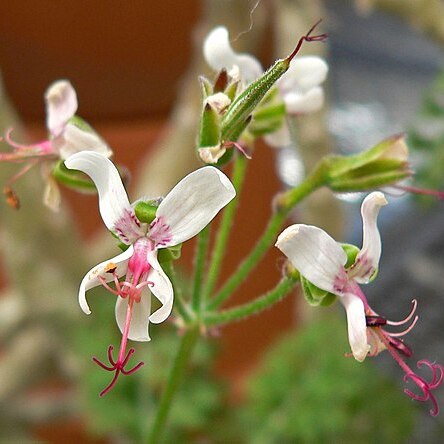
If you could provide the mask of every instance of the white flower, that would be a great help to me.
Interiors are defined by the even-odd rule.
[[[56,182],[51,173],[56,161],[66,159],[72,154],[85,150],[94,151],[110,157],[113,153],[106,143],[84,122],[76,122],[85,128],[80,128],[76,123],[75,115],[78,105],[76,92],[68,80],[59,80],[49,86],[45,93],[46,115],[46,122],[49,138],[45,140],[29,145],[17,143],[11,137],[11,129],[6,132],[5,141],[14,149],[13,153],[0,153],[0,161],[21,162],[27,162],[24,168],[9,181],[6,189],[16,200],[19,206],[19,202],[9,185],[35,164],[40,163],[43,177],[46,183],[43,200],[45,205],[55,211],[60,207],[60,193]]]
[[[91,177],[98,189],[100,213],[105,224],[129,248],[117,256],[99,264],[89,271],[81,282],[79,293],[79,303],[84,312],[89,314],[90,310],[86,300],[86,291],[99,285],[103,285],[118,296],[115,311],[117,323],[122,333],[122,342],[118,360],[114,362],[109,354],[112,367],[107,367],[97,361],[102,367],[124,373],[123,368],[129,358],[125,356],[126,340],[130,339],[136,341],[149,341],[148,322],[161,323],[170,315],[173,305],[173,289],[170,281],[157,260],[158,249],[175,246],[198,234],[235,195],[235,190],[229,179],[215,167],[205,167],[191,173],[181,180],[161,202],[157,209],[156,216],[151,224],[142,223],[137,219],[133,208],[130,203],[117,170],[111,161],[98,153],[85,151],[73,155],[64,162],[67,168],[82,171]],[[147,287],[162,304],[161,308],[151,314],[151,296]],[[114,282],[116,289],[109,287],[108,282]],[[114,385],[114,381],[101,394],[105,393]],[[126,275],[125,281],[120,283],[119,278]]]
[[[276,245],[289,259],[295,268],[309,281],[319,288],[337,295],[346,309],[347,315],[349,340],[353,356],[360,361],[364,360],[371,348],[367,338],[366,311],[368,304],[358,285],[368,283],[377,271],[381,252],[381,241],[376,222],[379,211],[382,206],[388,204],[382,192],[374,192],[367,196],[362,205],[361,210],[363,222],[363,245],[354,263],[350,268],[346,269],[347,256],[342,247],[324,231],[318,227],[299,224],[293,225],[284,230],[278,238]]]

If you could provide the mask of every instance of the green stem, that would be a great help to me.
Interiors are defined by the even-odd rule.
[[[180,285],[178,285],[176,271],[171,260],[166,262],[162,264],[163,269],[170,279],[172,283],[173,287],[175,302],[175,307],[185,322],[185,323],[189,323],[192,319],[192,314],[189,308],[185,302],[183,298],[182,289]]]
[[[206,326],[211,326],[224,324],[239,320],[254,314],[256,314],[283,299],[298,281],[298,278],[288,277],[284,277],[276,287],[263,295],[248,303],[216,313],[208,313],[205,317],[204,322]]]
[[[283,223],[294,206],[314,191],[322,186],[325,181],[324,168],[322,162],[317,169],[298,186],[285,192],[278,196],[277,201],[277,207],[276,211],[271,218],[262,236],[248,256],[244,260],[222,288],[216,295],[209,305],[209,309],[215,309],[225,302],[246,278],[251,271],[263,257],[268,249],[275,241]]]
[[[237,155],[234,163],[232,177],[232,182],[236,190],[237,197],[228,204],[225,209],[219,226],[209,267],[207,280],[204,289],[204,294],[207,299],[212,294],[218,278],[221,266],[226,250],[235,212],[237,208],[241,191],[244,181],[247,163],[245,156]]]
[[[201,289],[202,283],[202,278],[204,273],[206,261],[208,247],[209,241],[210,225],[208,225],[198,234],[195,256],[195,262],[194,267],[195,271],[192,295],[192,308],[195,313],[200,313],[202,306],[202,293]]]
[[[156,444],[160,442],[171,407],[173,398],[179,387],[183,377],[193,349],[197,342],[199,335],[199,331],[197,327],[187,331],[182,337],[178,350],[168,377],[167,384],[161,398],[147,441],[148,444]]]

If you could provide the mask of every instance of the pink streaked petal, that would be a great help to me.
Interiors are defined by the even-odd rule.
[[[278,80],[277,84],[282,93],[289,92],[294,89],[306,91],[323,83],[327,77],[328,69],[327,63],[321,58],[314,56],[304,56],[293,59],[287,72]]]
[[[101,154],[90,151],[85,151],[74,154],[65,160],[65,164],[68,169],[80,170],[89,176],[95,184],[99,195],[99,205],[100,213],[105,224],[110,231],[114,231],[116,223],[130,212],[133,212],[128,199],[124,186],[117,170],[113,163],[107,158]]]
[[[305,278],[316,286],[324,290],[340,296],[343,294],[343,288],[346,283],[346,276],[344,266],[347,260],[347,256],[339,244],[323,230],[318,227],[300,224],[295,224],[285,229],[279,236],[275,245],[285,254],[293,265]]]
[[[204,42],[203,49],[204,57],[210,67],[216,70],[220,70],[224,68],[230,71],[235,65],[239,69],[242,80],[248,84],[263,74],[263,69],[258,60],[254,57],[248,54],[236,53],[232,48],[230,43],[228,30],[224,27],[217,27],[208,34]]]
[[[373,192],[366,197],[363,202],[361,208],[361,213],[363,221],[363,243],[362,248],[356,258],[355,263],[350,270],[349,276],[359,283],[368,283],[377,270],[381,253],[381,240],[379,231],[377,225],[377,218],[381,207],[388,203],[383,193],[379,192]]]
[[[58,151],[61,159],[66,160],[69,156],[82,151],[93,151],[108,157],[112,156],[112,151],[109,147],[97,134],[85,131],[70,123],[68,123],[65,128],[62,135],[53,140],[53,144]]]
[[[201,231],[216,215],[219,211],[235,197],[236,193],[234,188],[227,176],[216,168],[209,166],[192,172],[179,182],[159,205],[156,218],[152,225],[149,237],[158,245],[162,247],[174,246],[191,238]]]
[[[78,106],[76,92],[68,80],[60,80],[50,85],[45,94],[47,121],[47,127],[54,137],[60,135],[69,119],[74,116]]]
[[[147,259],[151,266],[152,267],[148,275],[148,280],[154,284],[150,288],[151,291],[162,304],[162,307],[155,311],[149,318],[152,323],[160,323],[166,320],[172,311],[173,305],[173,287],[168,277],[161,267],[157,259],[157,251],[152,251],[147,254]]]
[[[141,298],[139,302],[134,302],[130,325],[128,336],[128,339],[135,341],[143,342],[150,341],[150,337],[148,332],[149,322],[149,318],[151,311],[151,294],[147,289],[142,290]],[[116,302],[115,313],[117,323],[122,333],[124,332],[125,325],[128,306],[128,298],[125,299],[118,297]]]
[[[103,262],[97,265],[90,270],[81,281],[79,292],[79,303],[82,309],[86,314],[90,314],[91,312],[86,300],[86,291],[102,284],[99,277],[103,278],[106,283],[114,280],[114,275],[120,277],[126,274],[128,261],[132,255],[134,250],[131,245],[126,251],[109,260]],[[114,269],[115,266],[115,274],[109,272],[110,269]]]
[[[322,108],[324,101],[324,90],[320,87],[314,87],[309,90],[305,92],[301,90],[299,92],[298,90],[292,91],[283,95],[283,99],[285,103],[286,109],[289,114],[304,114],[308,113],[315,112]]]
[[[357,296],[351,293],[346,293],[339,299],[346,309],[348,329],[348,334],[349,342],[354,358],[360,362],[362,362],[366,357],[371,348],[367,339],[367,330],[364,305],[363,301]],[[378,347],[380,345],[375,343],[374,345]]]

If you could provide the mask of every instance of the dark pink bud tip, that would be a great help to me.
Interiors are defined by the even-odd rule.
[[[410,347],[401,340],[397,338],[389,336],[388,335],[388,340],[391,346],[394,348],[399,352],[404,355],[404,356],[409,357],[413,356],[413,352]]]

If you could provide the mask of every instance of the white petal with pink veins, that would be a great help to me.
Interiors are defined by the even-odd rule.
[[[209,166],[197,170],[189,174],[177,184],[159,205],[149,236],[155,243],[162,247],[174,246],[187,240],[199,233],[216,215],[223,207],[235,197],[236,193],[234,188],[227,176],[216,168]]]

